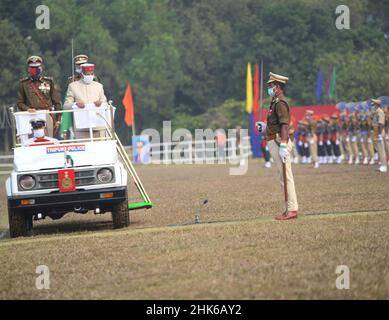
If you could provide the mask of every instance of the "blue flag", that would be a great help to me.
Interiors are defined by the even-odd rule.
[[[320,69],[317,76],[316,87],[316,99],[318,103],[319,101],[320,103],[322,94],[323,78],[323,74],[321,70],[322,69]]]

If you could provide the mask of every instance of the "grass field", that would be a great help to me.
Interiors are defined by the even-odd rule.
[[[150,210],[137,211],[131,214],[132,225],[127,229],[111,230],[110,215],[68,215],[60,221],[41,221],[34,224],[34,238],[7,239],[6,207],[3,180],[1,189],[0,234],[4,234],[0,244],[0,299],[68,298],[117,299],[260,299],[277,298],[295,299],[323,298],[340,299],[350,298],[389,299],[389,200],[389,176],[375,172],[372,167],[340,165],[324,166],[317,170],[307,166],[295,166],[294,171],[301,215],[296,221],[278,222],[272,217],[282,210],[282,196],[280,188],[276,183],[276,169],[265,170],[258,162],[251,161],[248,174],[241,176],[228,176],[228,166],[220,165],[152,166],[139,168],[138,172],[156,207]],[[350,269],[350,290],[339,290],[334,286],[337,275],[334,271],[338,265],[347,265]],[[44,264],[50,268],[50,290],[35,289],[36,266]],[[202,199],[208,199],[209,203],[200,213],[201,224],[193,225],[194,219]],[[129,196],[135,201],[135,193]]]

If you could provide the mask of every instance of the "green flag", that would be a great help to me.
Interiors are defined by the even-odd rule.
[[[333,66],[332,71],[331,82],[328,96],[329,96],[330,99],[332,99],[335,93],[336,79],[336,68],[337,67]]]
[[[64,134],[66,131],[72,127],[72,114],[68,112],[66,112],[62,114],[60,129],[60,134]]]

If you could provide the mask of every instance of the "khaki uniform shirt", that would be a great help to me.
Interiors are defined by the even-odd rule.
[[[380,108],[378,108],[373,115],[373,127],[378,127],[380,125],[384,126],[385,124],[385,115],[384,111]]]
[[[308,125],[307,127],[309,135],[314,136],[316,132],[316,128],[317,124],[315,120],[311,119],[312,120],[308,120]]]
[[[55,110],[61,110],[61,100],[59,91],[54,81],[51,77],[46,77],[44,76],[37,80],[33,80],[29,77],[20,80],[19,83],[17,103],[18,109],[21,111],[27,111],[30,107],[39,110],[46,109],[46,107],[42,104],[41,100],[33,88],[32,83],[50,107],[54,106]]]
[[[267,118],[267,122],[266,135],[272,135],[281,132],[281,125],[285,124],[288,125],[290,124],[290,112],[288,104],[285,97],[283,95],[272,100],[269,110],[269,113]]]
[[[68,110],[72,109],[72,105],[75,103],[83,103],[85,104],[90,103],[94,103],[95,101],[106,102],[108,101],[104,93],[103,85],[99,83],[94,81],[90,84],[86,84],[81,80],[77,81],[69,84],[65,99],[64,108]]]

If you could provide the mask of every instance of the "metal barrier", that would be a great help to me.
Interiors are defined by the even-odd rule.
[[[182,154],[186,152],[181,150],[190,150],[190,154],[187,160],[191,163],[195,160],[195,163],[199,163],[203,162],[208,163],[214,163],[220,161],[226,161],[237,160],[243,157],[248,157],[252,155],[251,148],[249,141],[250,137],[247,136],[242,138],[248,141],[241,146],[236,146],[236,138],[232,138],[226,139],[226,144],[219,147],[216,141],[212,140],[187,141],[159,143],[149,144],[150,151],[151,163],[156,164],[166,164],[167,162],[172,163],[173,156],[174,152]],[[185,163],[185,159],[182,157],[183,163]]]

